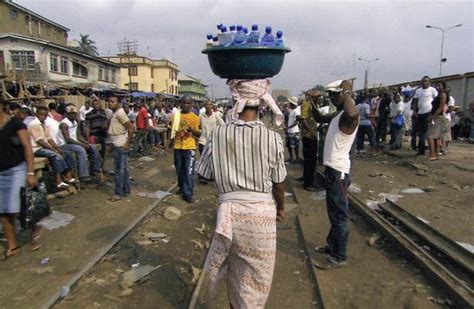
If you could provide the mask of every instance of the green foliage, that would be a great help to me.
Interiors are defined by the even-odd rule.
[[[81,38],[79,44],[79,49],[83,52],[93,56],[98,56],[99,54],[96,46],[94,45],[97,43],[89,38],[89,34],[80,34]]]

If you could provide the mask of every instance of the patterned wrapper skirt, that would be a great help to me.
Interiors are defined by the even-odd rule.
[[[276,208],[273,200],[247,202],[240,200],[221,202],[219,206],[216,229],[204,267],[205,288],[209,289],[208,294],[216,290],[216,284],[221,280],[225,280],[230,303],[235,309],[246,308],[264,308],[270,291],[274,272],[276,249]]]
[[[27,170],[26,161],[16,166],[0,172],[0,214],[12,214],[20,212],[20,193],[21,187],[25,186]]]

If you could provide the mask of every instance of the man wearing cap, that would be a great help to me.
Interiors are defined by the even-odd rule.
[[[89,153],[91,158],[90,167],[92,171],[98,175],[101,181],[103,177],[102,172],[102,165],[100,155],[94,146],[89,144],[82,136],[78,131],[77,110],[74,105],[71,104],[66,106],[66,117],[61,122],[59,127],[60,131],[58,133],[58,145],[65,151],[75,152],[77,158],[79,170],[79,177],[88,182],[90,174],[89,167],[89,162],[86,154]]]
[[[212,292],[219,278],[226,277],[228,295],[231,308],[263,308],[270,292],[275,263],[276,247],[276,221],[285,219],[283,182],[287,174],[284,162],[284,147],[280,135],[268,129],[258,118],[258,111],[261,100],[271,106],[277,125],[283,122],[283,115],[267,91],[270,84],[269,80],[230,80],[228,83],[235,102],[234,113],[239,117],[228,124],[215,128],[205,147],[197,172],[206,179],[214,179],[219,192],[219,205],[216,228],[203,271],[204,285],[210,284],[208,290]]]
[[[316,266],[322,269],[329,269],[343,266],[347,264],[346,250],[348,237],[348,207],[347,190],[350,183],[350,173],[351,163],[349,155],[352,146],[357,133],[359,122],[359,114],[351,95],[352,85],[347,81],[336,81],[329,84],[326,89],[329,95],[330,100],[337,107],[337,112],[329,115],[323,115],[317,110],[315,114],[317,122],[330,122],[326,136],[324,148],[324,159],[326,183],[326,202],[329,220],[331,225],[330,231],[326,239],[326,245],[316,247],[315,250],[319,253],[328,255],[328,258],[322,261],[317,261]]]
[[[318,150],[318,124],[313,115],[315,110],[319,110],[317,106],[322,94],[320,91],[313,90],[309,90],[306,94],[307,99],[302,103],[301,120],[302,128],[301,132],[303,147],[303,186],[305,190],[311,191],[315,191],[316,189],[314,184]]]
[[[288,121],[286,133],[287,133],[286,142],[289,154],[289,159],[290,163],[294,164],[298,163],[299,159],[299,142],[300,138],[299,133],[300,132],[299,125],[299,120],[301,113],[300,109],[298,105],[298,97],[293,96],[288,99],[289,107]]]

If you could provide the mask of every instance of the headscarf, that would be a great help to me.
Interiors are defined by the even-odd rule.
[[[256,80],[242,79],[231,79],[226,83],[229,85],[230,91],[235,101],[235,105],[233,109],[234,118],[238,118],[238,114],[242,112],[245,106],[260,106],[262,101],[264,102],[263,106],[268,105],[271,109],[275,116],[275,124],[278,126],[282,124],[284,120],[283,114],[268,91],[271,83],[269,79],[260,79]]]

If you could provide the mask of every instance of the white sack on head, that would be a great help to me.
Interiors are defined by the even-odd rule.
[[[229,86],[232,95],[235,101],[234,112],[235,118],[238,118],[238,114],[241,113],[245,106],[260,106],[261,100],[270,107],[275,116],[275,124],[278,126],[282,124],[284,120],[283,114],[272,97],[268,92],[271,82],[267,79],[252,80],[244,79],[233,79],[226,82]]]

